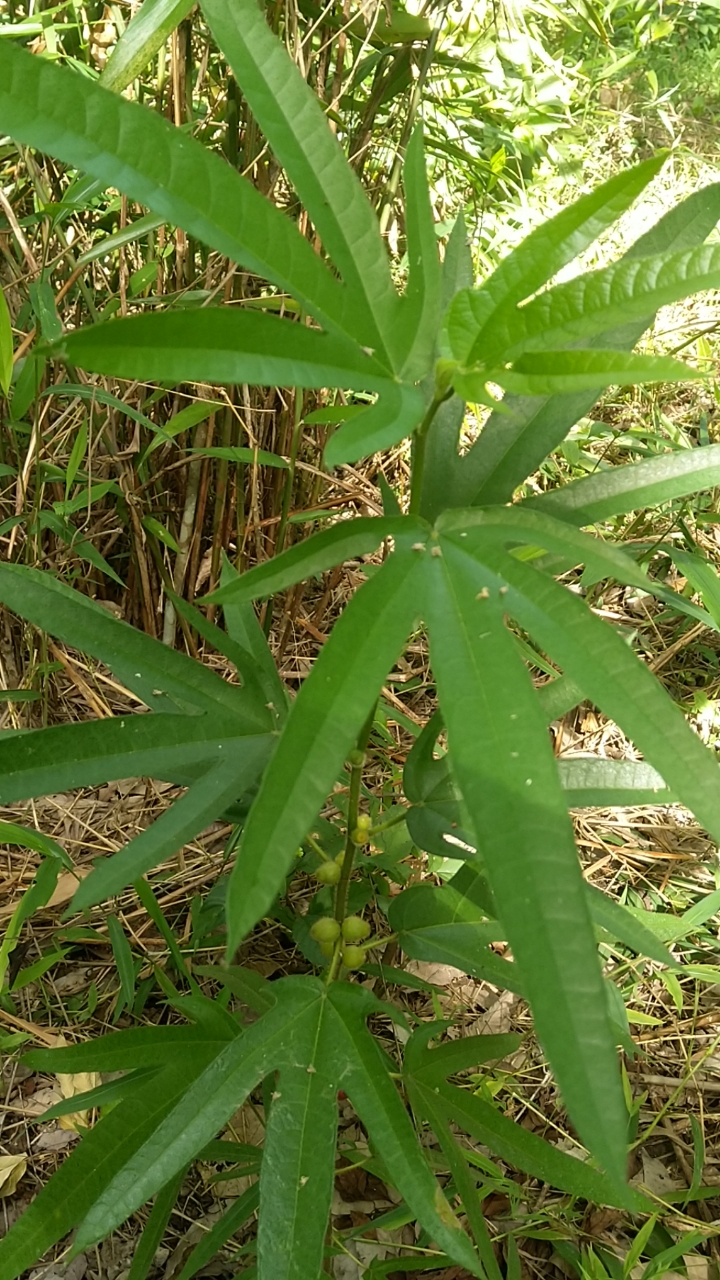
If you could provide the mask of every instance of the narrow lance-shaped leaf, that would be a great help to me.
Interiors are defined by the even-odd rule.
[[[213,671],[185,655],[171,649],[116,618],[94,601],[65,585],[48,573],[4,562],[0,567],[0,601],[35,625],[73,646],[105,662],[125,686],[153,710],[175,712],[179,709],[211,711],[225,719],[234,715],[247,731],[263,731],[272,727],[268,715],[258,719],[258,711],[240,689],[220,679]]]
[[[612,576],[623,582],[641,587],[680,610],[700,619],[709,626],[715,625],[712,615],[689,602],[650,577],[629,555],[618,547],[592,536],[570,528],[568,524],[518,503],[510,508],[495,507],[465,511],[450,511],[438,521],[438,526],[453,536],[466,539],[465,550],[482,555],[488,542],[495,538],[506,544],[535,545],[557,554],[573,564],[583,561],[598,577]]]
[[[58,355],[95,372],[111,372],[121,377],[141,377],[149,381],[181,380],[317,387],[341,386],[373,391],[394,385],[381,365],[354,343],[295,322],[251,309],[214,308],[204,308],[201,325],[195,312],[175,311],[135,316],[106,325],[88,327],[66,334],[58,346]]]
[[[596,398],[595,392],[579,392],[571,395],[525,398],[506,396],[503,414],[495,412],[488,419],[478,440],[463,459],[458,459],[452,505],[461,506],[508,502],[515,489],[565,436],[574,423],[590,410]],[[628,261],[656,254],[687,249],[702,243],[720,217],[720,184],[715,183],[694,193],[664,215],[659,222],[633,244],[622,260]],[[638,321],[600,335],[582,345],[631,350],[653,319],[649,315]]]
[[[392,281],[387,253],[373,208],[342,151],[317,98],[284,47],[268,28],[265,13],[254,0],[202,0],[202,10],[258,123],[304,205],[327,252],[343,278],[354,313],[352,331],[363,344],[376,349],[381,359],[392,366],[399,302]]]
[[[423,394],[419,388],[403,383],[390,383],[384,388],[376,402],[341,425],[331,436],[324,450],[324,461],[327,468],[355,462],[368,455],[391,447],[410,435],[420,422],[425,407]]]
[[[720,770],[714,758],[690,728],[683,715],[659,682],[628,646],[622,637],[588,609],[583,601],[549,577],[488,544],[482,553],[484,563],[503,577],[509,589],[504,601],[507,612],[527,630],[596,705],[620,725],[685,806],[689,807],[715,839],[720,839]]]
[[[646,508],[712,488],[720,484],[720,445],[709,445],[699,448],[670,452],[644,462],[601,470],[541,495],[532,496],[524,501],[523,506],[544,511],[558,518],[579,526],[592,524],[612,516]]]
[[[232,579],[204,599],[204,603],[238,604],[243,601],[267,597],[354,558],[374,552],[385,537],[397,536],[405,530],[416,531],[419,538],[425,536],[426,530],[419,522],[411,524],[405,517],[370,517],[340,522],[307,538],[266,562],[255,566],[241,575],[234,575]]]
[[[107,91],[86,77],[14,47],[10,41],[0,41],[0,128],[16,140],[44,151],[112,186],[228,257],[286,290],[312,314],[349,334],[355,333],[353,302],[309,244],[285,215],[220,158],[154,112]]]
[[[468,901],[464,910],[458,911],[457,897],[445,887],[434,889],[429,886],[409,887],[391,903],[388,918],[404,952],[413,959],[451,965],[483,981],[488,981],[501,988],[525,995],[525,985],[517,965],[501,958],[492,949],[490,944],[506,940],[506,930],[497,920],[488,920],[486,913]],[[448,845],[445,850],[447,856],[453,856],[457,851],[456,846]]]
[[[568,350],[524,354],[509,368],[493,369],[482,375],[470,374],[456,378],[456,388],[467,399],[472,399],[473,384],[483,378],[517,394],[530,396],[581,391],[629,383],[688,381],[703,378],[703,374],[689,365],[670,357],[597,350]]]
[[[720,245],[712,244],[678,252],[622,261],[556,286],[521,308],[513,308],[510,314],[497,315],[481,346],[475,343],[468,362],[493,363],[497,360],[511,360],[526,352],[558,349],[604,332],[611,328],[643,320],[659,308],[700,291],[717,288],[720,283]]]
[[[407,361],[403,368],[405,377],[423,377],[430,366],[437,335],[442,293],[442,277],[425,161],[421,126],[416,126],[407,148],[403,174],[408,266],[408,283],[401,304],[399,325],[407,351]]]
[[[76,1226],[125,1162],[137,1151],[184,1094],[193,1078],[200,1074],[222,1047],[203,1038],[194,1040],[191,1054],[179,1054],[177,1047],[170,1062],[116,1107],[97,1125],[83,1136],[83,1140],[40,1192],[20,1219],[0,1242],[0,1269],[4,1280],[18,1280],[51,1247]]]
[[[13,365],[13,342],[12,331],[9,313],[3,290],[0,287],[0,389],[6,396],[10,388]]]
[[[374,704],[386,676],[397,657],[417,617],[421,562],[416,552],[404,550],[389,557],[378,572],[353,597],[333,629],[332,636],[323,647],[294,704],[249,815],[230,882],[227,899],[228,951],[231,955],[245,934],[268,910],[292,864],[297,849],[319,811]]]
[[[173,31],[187,16],[193,7],[194,0],[143,0],[142,4],[120,37],[100,77],[100,84],[105,88],[119,93],[129,85],[145,68]]]
[[[472,339],[479,348],[487,331],[492,328],[498,306],[516,304],[530,296],[588,247],[629,208],[665,163],[667,152],[660,153],[616,175],[541,224],[504,258],[492,274],[482,285],[476,300],[480,314],[486,314],[481,329]],[[462,331],[453,331],[453,322],[459,326],[460,316],[450,319],[452,342],[460,344],[463,340]],[[458,344],[457,358],[464,359],[467,354]],[[474,307],[469,314],[472,323]]]
[[[460,1127],[508,1163],[555,1187],[596,1204],[614,1205],[639,1212],[648,1211],[649,1202],[636,1190],[623,1189],[615,1182],[510,1120],[491,1104],[466,1090],[442,1082],[431,1087],[420,1082],[412,1084],[412,1097],[420,1112],[427,1115],[432,1125],[435,1115]]]
[[[237,721],[228,717],[194,716],[127,715],[83,723],[60,725],[16,734],[11,732],[0,735],[0,803],[9,804],[21,799],[59,792],[82,786],[94,786],[119,779],[144,776],[181,783],[192,779],[228,754],[235,752],[256,758],[260,769],[274,740],[270,733],[245,735],[237,732]]]
[[[449,1255],[476,1276],[483,1274],[471,1245],[420,1152],[413,1127],[394,1085],[387,1074],[386,1061],[375,1038],[367,1033],[365,1019],[378,1006],[371,994],[358,986],[345,983],[335,983],[330,987],[329,1000],[335,1012],[334,1028],[338,1059],[343,1069],[339,1084],[349,1095],[387,1169],[391,1180],[430,1235]]]
[[[503,600],[498,579],[443,537],[427,591],[427,614],[433,668],[448,732],[451,760],[476,832],[497,905],[532,1008],[539,1037],[547,1053],[577,1130],[613,1177],[624,1179],[626,1118],[600,970],[573,835],[543,717],[535,698],[531,680],[503,624]]]
[[[271,739],[269,734],[260,747],[256,739],[236,740],[224,754],[228,756],[208,770],[177,800],[118,853],[97,863],[93,871],[80,884],[73,899],[72,908],[78,910],[91,906],[119,893],[154,867],[174,855],[221,815],[258,777],[269,756]]]
[[[292,1056],[285,1051],[284,1060],[277,1077],[264,1145],[257,1247],[259,1276],[280,1280],[299,1280],[321,1274],[324,1244],[333,1191],[338,1115],[338,1078],[342,1072],[338,1062],[335,1021],[326,1002],[321,1001],[312,1020],[307,1020],[294,1044]]]

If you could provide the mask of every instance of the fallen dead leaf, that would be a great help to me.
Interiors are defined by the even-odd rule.
[[[6,1155],[0,1157],[0,1198],[13,1195],[27,1168],[27,1160],[25,1155]]]
[[[73,897],[78,887],[79,882],[91,873],[92,867],[77,867],[73,872],[65,871],[59,875],[55,890],[46,905],[45,910],[63,905]]]

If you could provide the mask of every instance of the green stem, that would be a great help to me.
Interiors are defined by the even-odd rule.
[[[345,917],[350,877],[352,872],[356,848],[352,833],[357,829],[358,810],[363,768],[365,760],[365,750],[374,720],[376,705],[374,703],[372,709],[358,736],[356,747],[350,758],[350,781],[347,818],[347,834],[341,876],[336,887],[334,917],[341,924]]]
[[[416,431],[413,440],[411,495],[409,508],[410,514],[418,514],[421,502],[422,490],[422,483],[425,461],[427,437],[430,427],[439,407],[450,393],[439,395],[435,394],[422,421]]]

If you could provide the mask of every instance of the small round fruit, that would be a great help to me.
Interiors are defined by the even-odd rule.
[[[336,920],[330,917],[322,917],[313,923],[310,930],[311,937],[318,942],[334,944],[340,934],[340,925]]]
[[[337,884],[341,876],[341,869],[336,862],[332,862],[328,861],[321,864],[314,873],[318,882],[324,885],[332,885]]]
[[[333,957],[335,950],[335,944],[332,942],[322,942],[319,944],[322,955],[329,959]]]
[[[350,916],[345,919],[342,924],[342,935],[344,942],[351,944],[360,943],[370,935],[371,930],[369,925],[365,920],[358,916]]]
[[[342,955],[342,963],[349,969],[356,969],[361,967],[365,964],[366,958],[366,953],[363,947],[350,945],[343,948]]]

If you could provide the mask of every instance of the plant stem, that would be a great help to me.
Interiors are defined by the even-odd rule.
[[[341,924],[345,917],[350,876],[353,868],[356,846],[352,837],[357,825],[359,800],[366,746],[374,720],[376,704],[374,705],[358,736],[356,747],[350,758],[350,781],[347,820],[347,834],[341,876],[336,888],[334,917]]]
[[[433,398],[422,421],[416,431],[413,440],[411,494],[409,510],[411,514],[418,514],[420,506],[422,493],[422,481],[424,469],[427,435],[431,424],[439,407],[450,393],[440,396],[436,394]]]

